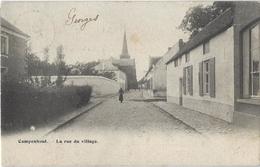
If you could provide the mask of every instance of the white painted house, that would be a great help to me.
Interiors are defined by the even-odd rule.
[[[156,64],[162,60],[162,57],[149,57],[149,67],[144,77],[144,87],[146,91],[147,95],[154,97],[159,96],[165,96],[166,92],[166,84],[165,86],[166,80],[166,68],[165,64],[158,66],[160,65]],[[161,75],[160,76],[156,75],[160,70]]]
[[[236,2],[233,9],[228,10],[211,22],[200,32],[190,40],[180,47],[178,52],[167,62],[167,101],[179,104],[191,109],[196,110],[227,121],[232,123],[233,117],[233,112],[240,109],[239,105],[246,103],[252,107],[255,112],[260,112],[259,74],[260,46],[260,6],[258,2]],[[246,37],[242,39],[243,34],[248,31],[251,31],[250,43]],[[254,51],[251,49],[251,56],[247,55],[242,55],[250,48],[254,46]],[[243,89],[246,95],[247,96],[243,96]],[[243,49],[247,45],[247,50]],[[250,84],[253,88],[249,89]],[[251,63],[253,67],[249,68]],[[253,78],[250,79],[250,73]]]
[[[183,43],[181,39],[178,44],[173,45],[173,46],[168,48],[167,52],[161,57],[149,57],[149,66],[148,70],[143,79],[143,88],[145,88],[148,95],[154,97],[166,97],[166,88],[167,84],[166,73],[166,62],[168,62],[172,55],[176,54],[177,53],[179,49],[179,45],[182,45]]]

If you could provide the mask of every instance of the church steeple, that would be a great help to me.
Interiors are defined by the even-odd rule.
[[[124,36],[123,43],[122,52],[120,56],[120,59],[129,59],[130,57],[129,53],[128,55],[127,41],[126,36],[126,32],[124,32]]]

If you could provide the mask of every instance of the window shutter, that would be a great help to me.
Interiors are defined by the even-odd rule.
[[[193,95],[193,66],[188,67],[190,68],[190,77],[189,81],[190,81],[189,85],[189,89],[190,95]]]
[[[199,65],[199,95],[202,96],[203,96],[203,62],[200,62]]]
[[[186,94],[186,68],[183,68],[183,92],[185,96]]]
[[[210,97],[215,97],[215,58],[211,58],[213,59],[210,59],[210,72],[209,70],[210,74]]]

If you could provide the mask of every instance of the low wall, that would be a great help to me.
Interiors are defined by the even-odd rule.
[[[89,85],[93,87],[92,95],[96,96],[97,95],[104,95],[113,94],[117,93],[120,88],[120,84],[116,81],[100,76],[67,76],[67,78],[65,81],[64,85],[76,85],[80,86],[85,85]],[[54,83],[57,77],[57,76],[51,76],[51,81]],[[41,76],[37,76],[39,79],[40,81]],[[36,76],[32,77],[35,78]]]

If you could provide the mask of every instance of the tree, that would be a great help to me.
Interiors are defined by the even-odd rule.
[[[48,47],[44,48],[43,52],[44,56],[43,60],[39,60],[41,59],[35,54],[31,52],[31,48],[29,46],[27,49],[25,58],[27,75],[27,80],[32,84],[37,87],[39,86],[43,87],[50,86],[54,85],[56,82],[56,86],[60,87],[64,83],[66,79],[66,75],[68,74],[68,68],[64,60],[65,55],[63,52],[63,46],[61,45],[57,47],[57,52],[56,61],[53,63],[49,63],[49,49]],[[52,83],[51,81],[51,77],[52,75],[57,76],[57,77],[56,81]]]
[[[36,86],[39,84],[34,81],[38,81],[37,75],[38,76],[41,72],[41,67],[40,63],[41,65],[41,60],[33,53],[32,53],[30,45],[26,50],[25,61],[25,65],[26,63],[25,69],[27,73],[26,81],[31,84]],[[33,80],[33,77],[37,77],[35,78]]]
[[[180,25],[179,24],[179,29],[183,30],[186,33],[190,33],[190,38],[191,38],[201,31],[203,27],[204,27],[210,22],[227,10],[229,8],[233,8],[233,2],[225,1],[217,1],[212,4],[214,5],[207,6],[197,5],[199,6],[192,7],[187,11]]]
[[[111,79],[115,80],[116,76],[115,72],[111,71],[99,71],[95,70],[95,66],[99,64],[99,62],[95,61],[90,61],[92,62],[82,63],[78,63],[78,62],[74,65],[70,65],[70,70],[69,74],[72,75],[86,75],[101,76]]]
[[[45,47],[43,51],[44,57],[44,59],[41,63],[42,70],[41,85],[42,87],[46,87],[47,86],[52,85],[51,80],[50,71],[50,67],[51,67],[49,63],[49,48],[47,47],[46,48]]]
[[[64,82],[65,82],[67,73],[68,73],[68,69],[67,68],[64,60],[65,56],[64,52],[63,51],[63,46],[61,45],[57,47],[57,54],[56,61],[57,73],[56,86],[58,87],[62,87]],[[65,78],[64,76],[65,74]]]
[[[97,71],[93,68],[99,63],[95,61],[90,61],[92,62],[82,63],[77,62],[76,64],[70,65],[70,68],[69,75],[96,75]]]
[[[41,62],[39,58],[39,56],[38,58],[35,54],[31,53],[29,53],[25,56],[26,70],[28,77],[35,76],[39,75],[41,70],[40,71],[40,66]]]
[[[44,62],[48,62],[49,60],[49,48],[47,47],[45,47],[43,52],[44,54]]]

